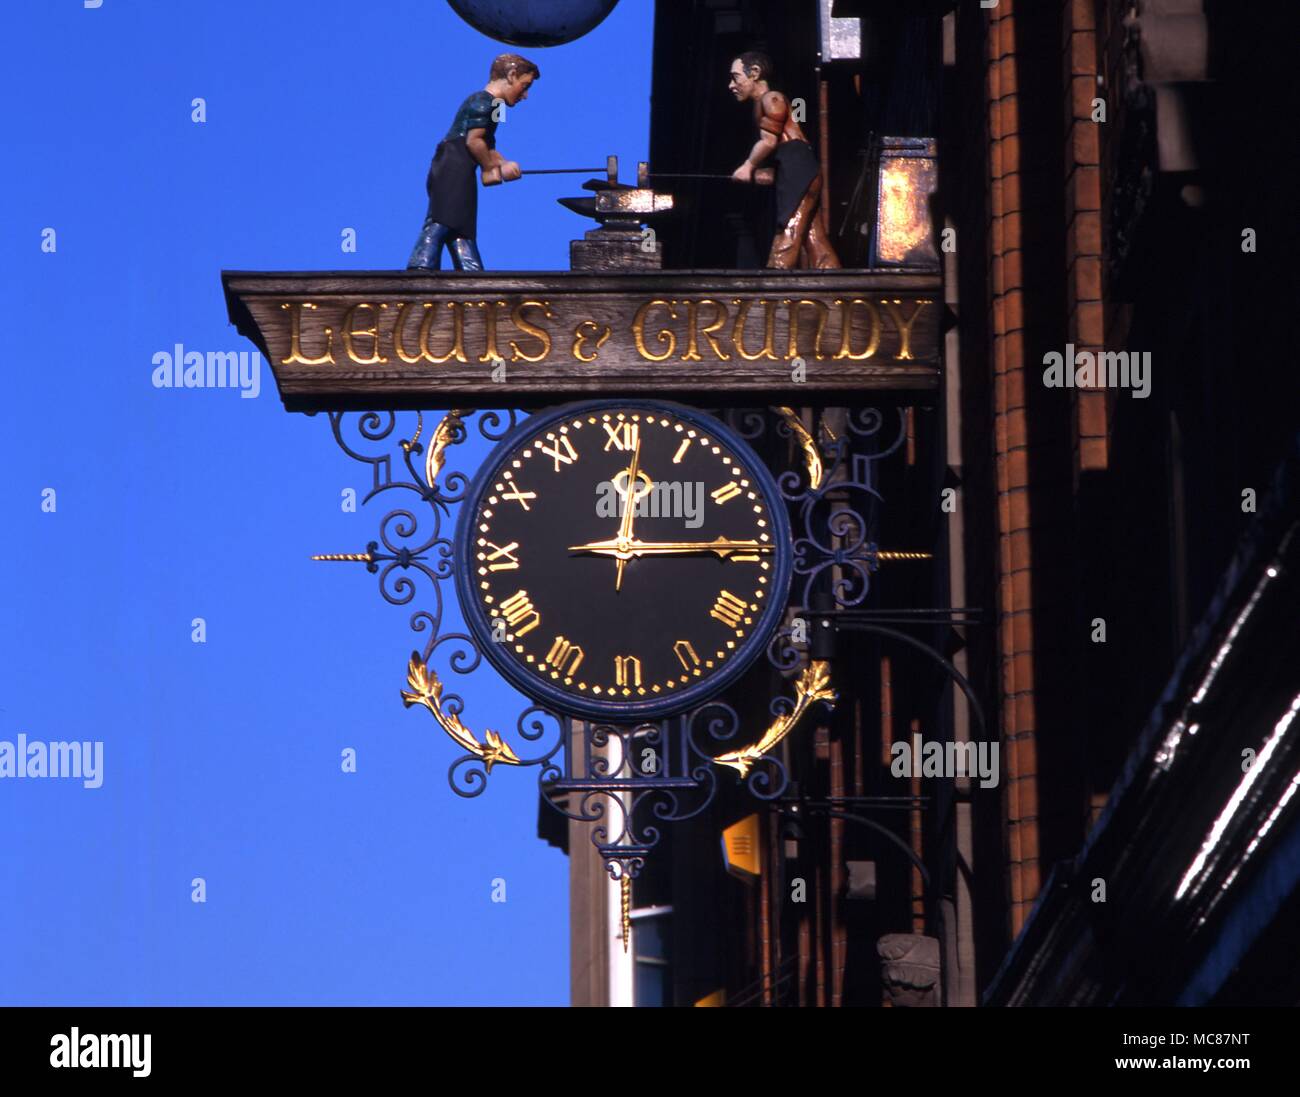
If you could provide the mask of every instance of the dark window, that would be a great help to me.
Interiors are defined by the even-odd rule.
[[[672,976],[670,943],[671,907],[654,907],[631,912],[632,946],[634,965],[634,1002],[635,1006],[658,1007],[672,1005]]]

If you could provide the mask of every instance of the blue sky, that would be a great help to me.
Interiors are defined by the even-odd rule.
[[[568,1002],[567,858],[536,839],[536,770],[494,772],[486,795],[464,801],[447,788],[446,769],[458,752],[423,711],[401,708],[411,609],[390,607],[360,565],[311,564],[312,552],[357,552],[376,536],[386,499],[345,514],[342,490],[367,488],[369,472],[336,449],[326,419],[283,412],[266,366],[257,400],[230,390],[154,389],[152,355],[161,350],[251,350],[226,320],[220,270],[400,269],[423,221],[427,162],[463,96],[483,85],[491,57],[506,48],[472,31],[440,0],[130,0],[85,10],[79,0],[47,0],[10,11],[8,63],[0,70],[7,153],[0,189],[6,397],[0,410],[5,470],[0,479],[0,741],[103,741],[103,787],[86,790],[78,780],[0,780],[0,1004],[560,1004]],[[542,81],[498,133],[499,148],[526,168],[623,161],[625,179],[648,151],[651,0],[625,0],[598,30],[568,47],[524,51],[541,65]],[[562,269],[583,221],[556,204],[579,180],[542,177],[480,192],[480,246],[489,269]],[[471,726],[512,730],[522,702],[484,667],[464,687]],[[466,446],[449,467],[471,472],[487,446]],[[342,773],[341,750],[357,750],[357,773]],[[207,902],[191,902],[192,878],[204,878]],[[206,619],[206,643],[191,641],[193,618]],[[493,879],[505,878],[507,902],[491,902]],[[356,230],[357,252],[341,251],[343,229]],[[190,120],[195,97],[206,100],[206,123]],[[57,251],[42,251],[44,229],[54,228]],[[55,489],[55,512],[42,512],[44,489]]]

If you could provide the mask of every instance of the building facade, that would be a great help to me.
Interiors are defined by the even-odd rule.
[[[1230,4],[1208,0],[858,1],[682,0],[656,8],[650,165],[658,173],[729,173],[753,144],[752,122],[726,91],[731,60],[755,46],[773,57],[776,85],[801,104],[823,167],[825,228],[847,267],[872,263],[881,153],[906,138],[933,153],[938,184],[928,204],[945,315],[943,390],[929,403],[882,402],[868,424],[861,409],[802,408],[804,427],[818,440],[842,436],[856,414],[862,472],[881,503],[870,515],[874,542],[932,557],[882,565],[858,610],[832,614],[811,642],[830,663],[839,698],[779,747],[791,786],[769,801],[731,779],[700,816],[670,825],[631,890],[631,947],[623,950],[621,896],[589,840],[590,824],[567,822],[543,803],[538,833],[570,853],[574,1005],[871,1005],[1295,1003],[1300,996],[1300,811],[1294,799],[1300,760],[1300,602],[1295,575],[1300,509],[1297,392],[1289,351],[1294,174],[1276,148],[1296,105],[1285,12],[1274,4],[1244,20]],[[699,180],[673,187],[678,212],[659,228],[666,267],[724,271],[762,267],[772,227],[769,193]],[[784,681],[770,667],[727,698],[748,724],[763,726]],[[777,462],[791,460],[795,441],[776,436],[755,443]]]

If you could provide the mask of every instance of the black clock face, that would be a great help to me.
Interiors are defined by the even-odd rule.
[[[463,516],[458,541],[468,566],[460,573],[463,607],[489,659],[521,689],[556,708],[587,715],[646,717],[685,708],[731,681],[760,650],[781,616],[789,580],[789,534],[773,479],[741,442],[710,417],[667,404],[578,405],[529,420],[494,454]]]

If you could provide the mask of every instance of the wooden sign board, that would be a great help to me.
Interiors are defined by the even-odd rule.
[[[776,272],[660,271],[628,273],[431,273],[422,272],[296,273],[223,272],[230,321],[259,348],[270,364],[288,410],[528,407],[599,396],[637,396],[736,404],[853,403],[852,394],[907,393],[923,399],[938,388],[943,300],[937,275],[875,271]]]

